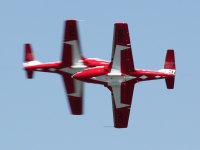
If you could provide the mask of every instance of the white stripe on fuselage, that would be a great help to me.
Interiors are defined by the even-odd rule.
[[[71,74],[72,75],[87,68],[88,67],[83,67],[85,66],[81,67],[73,68],[67,67],[59,69],[60,71]]]
[[[175,75],[176,74],[176,70],[172,69],[160,69],[159,72],[168,73],[166,74],[171,74]]]
[[[34,66],[37,65],[42,64],[42,63],[36,60],[32,60],[34,61],[30,61],[23,63],[24,68],[25,67],[30,66]]]
[[[137,77],[126,75],[123,76],[119,75],[121,76],[116,75],[112,75],[108,74],[109,75],[104,75],[90,78],[93,80],[104,82],[108,83],[108,85],[112,85],[110,86],[118,84],[119,85],[123,82],[125,82],[136,78]]]

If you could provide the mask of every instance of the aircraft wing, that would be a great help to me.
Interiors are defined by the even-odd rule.
[[[77,25],[77,21],[75,20],[67,20],[65,24],[65,31],[63,41],[63,51],[61,60],[62,62],[62,66],[65,67],[78,66],[83,65],[81,61],[82,60],[81,56],[81,52],[79,36],[78,31]]]
[[[132,54],[131,45],[129,34],[128,25],[127,23],[115,23],[114,28],[113,42],[112,55],[111,61],[112,65],[111,72],[114,73],[125,73],[136,70],[135,69],[134,66],[133,58]]]
[[[63,51],[62,53],[60,75],[61,73],[64,82],[65,90],[67,94],[68,99],[72,114],[77,115],[79,115],[83,113],[82,107],[83,103],[83,84],[82,82],[75,79],[71,78],[72,75],[78,71],[80,71],[80,68],[84,68],[87,67],[83,64],[82,60],[80,44],[79,38],[77,25],[77,21],[75,20],[67,20],[65,23],[65,28],[63,42]]]
[[[131,81],[127,81],[129,82],[124,82],[118,85],[115,85],[109,86],[110,91],[111,89],[112,95],[113,108],[114,126],[116,128],[127,128],[128,125],[129,115],[131,107],[132,99],[134,88],[135,82]]]
[[[79,115],[83,114],[83,83],[81,81],[71,78],[71,74],[69,74],[65,73],[67,74],[62,74],[63,82],[64,80],[65,91],[67,95],[71,112],[74,115]]]

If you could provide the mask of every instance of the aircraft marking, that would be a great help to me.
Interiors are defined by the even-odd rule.
[[[112,88],[114,100],[116,107],[117,108],[122,108],[130,106],[131,105],[121,103],[121,85],[117,85],[119,86],[111,86]]]
[[[74,79],[73,78],[74,84],[74,93],[70,93],[67,95],[77,97],[81,97],[82,93],[81,89],[82,91],[82,82],[78,80]]]
[[[123,50],[125,50],[131,47],[119,45],[116,45],[115,52],[113,58],[112,68],[110,73],[121,73],[121,51]]]

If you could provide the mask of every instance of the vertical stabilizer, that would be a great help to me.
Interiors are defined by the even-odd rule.
[[[25,62],[34,61],[35,59],[34,55],[32,51],[31,45],[27,43],[27,44],[24,45],[25,49],[25,53],[24,60]]]
[[[164,69],[171,69],[176,70],[175,59],[174,50],[170,49],[168,51],[167,49],[166,59],[165,60]]]
[[[168,50],[167,51],[164,67],[164,70],[168,70],[170,72],[174,74],[174,77],[166,78],[165,80],[167,88],[168,89],[172,89],[174,88],[175,76],[176,67],[175,63],[175,59],[174,50],[170,49]]]
[[[30,62],[34,62],[35,58],[33,52],[32,51],[31,44],[27,43],[24,45],[24,51],[25,49],[24,56],[24,61],[26,65],[28,65],[32,63]],[[28,79],[32,79],[33,77],[33,71],[31,70],[26,70],[26,74]]]

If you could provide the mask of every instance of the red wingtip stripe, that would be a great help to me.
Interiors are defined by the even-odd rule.
[[[83,103],[82,98],[78,97],[70,97],[69,100],[70,107],[71,109],[71,113],[74,115],[82,115],[83,113]]]
[[[114,28],[114,41],[113,39],[114,43],[112,44],[116,45],[120,45],[127,46],[127,44],[130,44],[130,41],[128,29],[128,24],[126,23],[115,23]]]
[[[65,28],[64,41],[65,43],[65,41],[78,40],[78,35],[77,24],[77,20],[66,20],[65,24]]]
[[[128,123],[130,111],[130,109],[124,108],[120,108],[118,109],[114,108],[114,127],[117,128],[126,128],[128,127]]]

